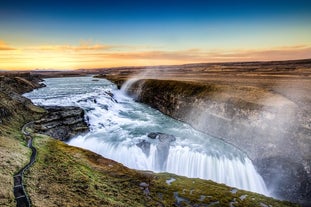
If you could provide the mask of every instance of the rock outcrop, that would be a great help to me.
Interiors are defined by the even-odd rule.
[[[163,171],[166,168],[168,155],[169,155],[169,151],[171,142],[175,141],[176,139],[173,135],[157,132],[152,132],[148,134],[148,138],[156,140],[156,156],[155,165],[156,163],[155,169],[159,171]],[[151,143],[145,140],[143,140],[136,145],[141,148],[144,153],[148,156],[149,156],[150,152],[150,145]]]
[[[0,124],[7,124],[13,121],[13,119],[17,119],[26,121],[31,119],[34,114],[38,113],[42,113],[45,111],[40,108],[35,106],[30,100],[20,95],[23,93],[28,92],[38,87],[44,86],[40,83],[41,79],[31,77],[26,75],[21,77],[17,77],[13,74],[10,74],[10,76],[0,76]]]
[[[215,84],[160,80],[150,80],[139,80],[130,85],[127,92],[139,101],[147,104],[176,119],[187,122],[197,129],[208,134],[218,137],[230,143],[244,151],[253,161],[259,172],[263,177],[267,185],[275,196],[285,199],[298,202],[310,202],[311,176],[310,131],[311,133],[310,120],[310,112],[302,111],[297,104],[279,94],[259,88],[243,86],[232,86]]]
[[[52,106],[44,107],[48,113],[39,120],[35,121],[33,127],[34,131],[41,134],[45,134],[57,139],[64,141],[66,141],[72,137],[84,132],[88,131],[88,126],[84,119],[84,112],[81,108],[72,106],[64,107]]]
[[[28,73],[16,74],[12,73],[5,76],[0,76],[0,96],[1,100],[0,105],[0,124],[7,124],[13,120],[11,119],[21,119],[25,122],[41,117],[41,119],[35,122],[33,126],[36,132],[48,135],[57,139],[66,140],[80,133],[87,131],[88,127],[84,119],[84,111],[78,107],[40,107],[36,106],[28,99],[22,96],[22,94],[41,87],[46,86],[40,81],[42,81],[39,77],[31,75]]]

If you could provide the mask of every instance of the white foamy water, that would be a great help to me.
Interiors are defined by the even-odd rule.
[[[135,102],[132,98],[128,97],[118,90],[114,84],[104,79],[94,82],[92,77],[76,77],[74,78],[53,78],[44,80],[47,87],[39,89],[24,95],[39,105],[78,106],[84,109],[91,129],[89,133],[75,137],[68,142],[68,144],[88,149],[101,155],[119,162],[131,168],[143,170],[164,171],[195,178],[210,179],[219,183],[224,183],[231,186],[267,195],[268,193],[262,178],[256,171],[252,163],[242,152],[230,145],[220,140],[199,132],[195,130],[190,126],[166,116],[146,105]],[[168,152],[167,156],[163,156],[163,149],[157,139],[152,139],[147,136],[150,132],[159,132],[174,135],[177,139],[163,148]],[[137,145],[144,141],[148,146],[145,151]]]

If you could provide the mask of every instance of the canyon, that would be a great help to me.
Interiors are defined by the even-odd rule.
[[[311,82],[310,76],[311,72],[310,61],[248,63],[204,64],[183,65],[178,67],[149,69],[143,71],[122,69],[119,73],[110,71],[101,75],[116,83],[139,102],[145,103],[176,119],[183,121],[203,132],[219,138],[237,147],[246,153],[254,163],[258,171],[263,177],[268,187],[276,197],[293,201],[310,203],[311,181],[311,155],[310,151],[311,145],[311,116],[310,112],[311,100],[310,94]]]
[[[311,60],[300,61],[198,64],[175,66],[143,67],[128,67],[105,69],[69,71],[70,76],[94,74],[112,81],[138,101],[145,103],[174,118],[187,123],[200,131],[223,140],[242,150],[252,160],[274,197],[291,201],[307,207],[310,203],[310,181],[311,99],[310,88]],[[257,194],[208,181],[174,175],[174,174],[132,170],[114,161],[87,150],[67,145],[59,140],[68,140],[76,135],[87,131],[87,126],[81,119],[84,115],[83,110],[73,107],[66,108],[60,107],[46,108],[35,105],[21,94],[43,86],[41,77],[67,76],[67,72],[38,74],[41,72],[31,72],[23,74],[5,74],[0,77],[0,126],[1,180],[4,186],[0,191],[0,205],[14,206],[12,175],[27,162],[30,153],[20,130],[23,125],[30,121],[37,121],[33,129],[34,145],[38,151],[37,160],[25,176],[26,187],[33,206],[77,205],[84,206],[96,205],[107,206],[169,206],[222,205],[255,206],[271,205],[276,206],[296,206],[288,201],[280,201]]]

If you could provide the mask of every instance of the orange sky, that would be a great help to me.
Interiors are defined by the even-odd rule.
[[[0,0],[0,70],[64,69],[97,68],[125,66],[140,66],[214,62],[260,61],[304,59],[311,58],[311,0],[247,0],[243,1],[221,0],[201,0],[191,1],[187,0],[127,1],[96,0],[82,1],[71,0],[61,1],[30,1]]]
[[[293,46],[256,49],[224,50],[219,49],[207,50],[196,48],[181,50],[174,50],[154,49],[140,46],[136,47],[123,45],[115,45],[95,44],[86,42],[74,45],[51,45],[21,46],[17,47],[10,45],[3,41],[0,41],[0,69],[9,70],[49,69],[67,69],[94,68],[124,66],[136,66],[159,65],[179,64],[205,62],[223,62],[269,60],[277,60],[300,59],[311,58],[311,47],[306,45],[297,45]]]

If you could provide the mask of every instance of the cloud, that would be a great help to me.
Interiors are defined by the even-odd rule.
[[[29,50],[51,51],[60,51],[58,52],[67,51],[72,51],[76,52],[85,51],[100,51],[109,50],[116,47],[116,46],[107,45],[101,44],[93,44],[86,42],[82,43],[78,44],[80,45],[43,45],[32,47],[26,48]]]
[[[294,46],[288,47],[269,49],[259,50],[234,50],[228,51],[224,50],[210,51],[206,51],[198,48],[194,48],[186,50],[174,51],[165,51],[161,50],[153,51],[127,52],[102,52],[96,53],[82,54],[83,56],[87,56],[102,59],[138,60],[157,60],[161,61],[166,60],[182,62],[209,62],[218,61],[222,62],[229,61],[260,61],[279,60],[298,59],[311,58],[311,47],[305,46]]]
[[[43,68],[66,69],[91,68],[129,66],[168,65],[172,65],[192,63],[215,62],[230,62],[253,61],[290,60],[288,59],[304,59],[311,58],[311,46],[305,45],[298,45],[252,50],[241,49],[239,50],[232,50],[212,49],[208,50],[199,48],[191,48],[184,50],[165,50],[143,47],[132,48],[127,46],[117,45],[93,44],[89,42],[83,42],[77,45],[42,45],[30,47],[18,48],[13,48],[0,41],[0,50],[1,54],[0,61],[0,68],[11,69],[25,69]],[[12,49],[12,53],[7,51]]]
[[[0,40],[0,51],[13,50],[17,50],[15,48],[8,46],[5,42]]]
[[[311,58],[311,47],[309,46],[303,45],[299,45],[297,46],[279,47],[270,49],[262,50],[257,50],[241,51],[239,54],[243,55],[246,58],[252,60],[283,60],[302,59],[306,59]]]

